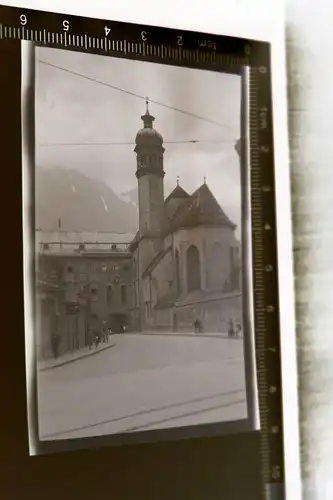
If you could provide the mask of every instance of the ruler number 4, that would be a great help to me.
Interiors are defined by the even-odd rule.
[[[105,36],[108,36],[110,34],[111,30],[109,27],[105,26],[104,28],[105,34]]]
[[[26,15],[22,14],[21,16],[20,14],[20,21],[21,25],[25,26],[27,23],[27,19]]]

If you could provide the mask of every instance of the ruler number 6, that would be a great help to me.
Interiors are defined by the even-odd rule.
[[[22,14],[21,16],[20,14],[20,21],[21,25],[25,26],[27,23],[27,19],[26,15]]]

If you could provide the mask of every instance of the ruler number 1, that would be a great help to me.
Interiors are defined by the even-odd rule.
[[[20,14],[20,21],[21,25],[25,26],[27,23],[27,19],[26,15],[22,14],[21,16]]]

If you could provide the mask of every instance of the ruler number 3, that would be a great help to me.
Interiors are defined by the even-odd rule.
[[[20,14],[20,21],[21,25],[25,26],[27,23],[27,19],[26,15],[22,14],[21,16]]]

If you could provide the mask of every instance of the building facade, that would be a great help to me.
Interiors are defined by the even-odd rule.
[[[58,342],[58,349],[59,355],[91,344],[91,337],[103,327],[111,328],[115,332],[119,332],[124,325],[128,329],[132,328],[132,304],[133,293],[132,260],[128,248],[128,242],[132,236],[125,235],[121,240],[120,235],[80,233],[62,231],[54,232],[37,231],[36,236],[36,250],[37,276],[44,276],[44,282],[51,282],[57,291],[56,326],[52,329],[57,331],[60,338]],[[45,325],[52,321],[51,309],[39,308],[37,312],[37,327],[39,343],[51,345],[49,330]],[[43,358],[53,356],[51,347],[47,349],[39,349]]]
[[[165,200],[164,195],[164,149],[162,135],[153,128],[154,117],[149,113],[147,101],[146,113],[142,116],[143,128],[137,133],[135,150],[137,162],[136,174],[139,194],[139,229],[130,246],[133,264],[133,287],[134,297],[133,322],[136,330],[164,330],[183,331],[193,330],[193,322],[199,318],[206,331],[226,332],[229,319],[242,323],[242,267],[241,246],[235,235],[236,225],[228,218],[205,182],[192,194],[187,193],[178,183],[172,193]]]
[[[139,200],[138,229],[136,235],[105,233],[85,233],[61,231],[54,232],[36,231],[37,301],[37,340],[39,357],[43,358],[62,354],[90,344],[92,336],[104,326],[118,333],[125,327],[127,331],[193,331],[194,322],[199,319],[206,332],[226,333],[230,319],[242,324],[242,248],[235,235],[236,225],[229,219],[205,182],[193,193],[187,193],[178,183],[168,197],[164,197],[164,155],[163,136],[153,128],[154,117],[149,113],[147,101],[146,113],[142,116],[143,128],[138,131],[135,141],[136,167]],[[235,148],[239,154],[239,141]]]

